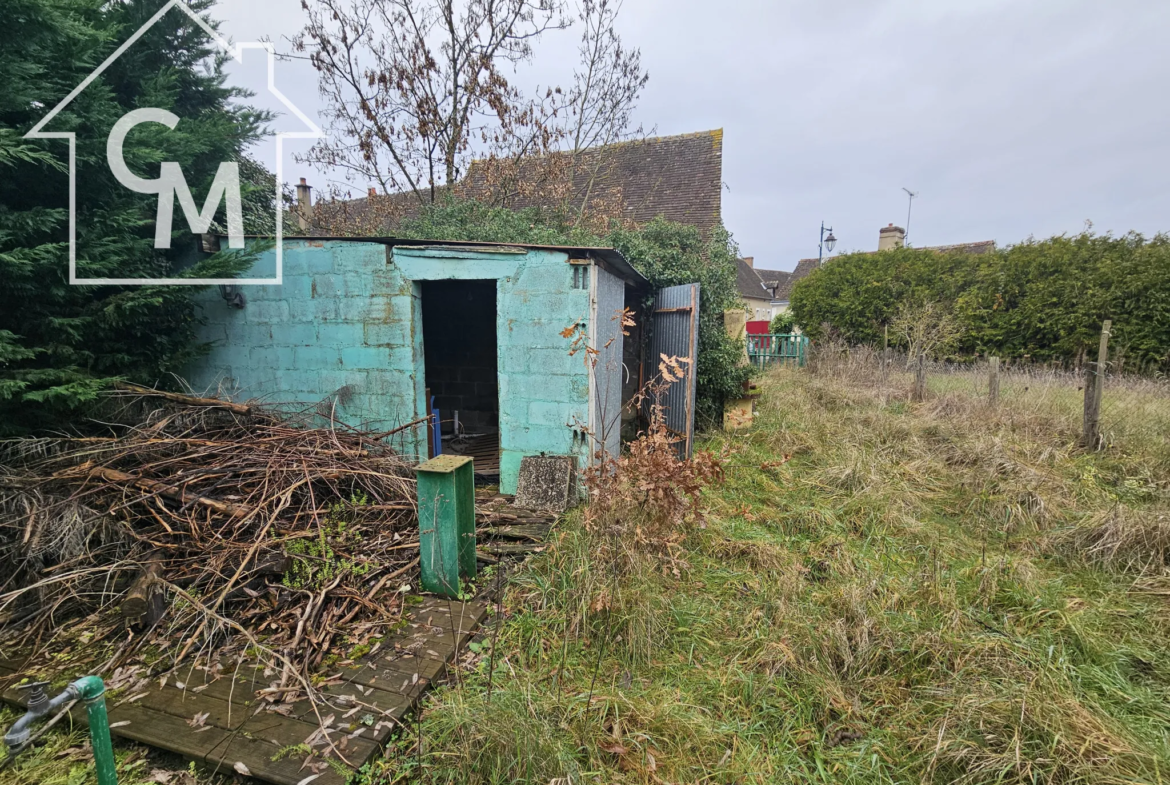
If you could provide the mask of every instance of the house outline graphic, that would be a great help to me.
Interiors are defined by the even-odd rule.
[[[234,45],[214,30],[182,0],[170,0],[24,135],[25,139],[67,139],[69,143],[69,281],[70,285],[258,285],[281,285],[283,276],[283,213],[281,209],[283,174],[283,143],[285,139],[310,139],[325,136],[318,126],[275,87],[275,50],[270,42],[247,42]],[[41,130],[66,106],[84,90],[161,18],[173,8],[181,10],[206,32],[216,44],[238,62],[242,64],[244,50],[261,49],[267,52],[267,89],[310,131],[282,132],[276,134],[276,213],[275,278],[78,278],[76,256],[76,133],[71,131],[54,132]]]

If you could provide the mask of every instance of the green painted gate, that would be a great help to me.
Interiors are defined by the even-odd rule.
[[[793,364],[799,367],[804,367],[807,358],[808,340],[807,336],[796,334],[758,334],[746,336],[748,360],[754,365],[761,368],[767,367],[775,363]]]

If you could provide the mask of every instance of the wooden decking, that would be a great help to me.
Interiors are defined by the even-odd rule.
[[[380,753],[394,729],[435,679],[441,677],[487,614],[487,606],[480,602],[461,602],[428,597],[406,608],[407,624],[384,640],[377,650],[325,680],[323,702],[270,703],[256,695],[277,680],[280,675],[252,665],[222,665],[173,673],[164,681],[156,678],[107,698],[112,735],[158,747],[210,765],[220,771],[244,773],[277,785],[344,785],[346,778],[339,770],[356,769]],[[19,661],[0,661],[0,685],[4,702],[20,706],[25,695],[10,688],[20,679]],[[84,723],[84,711],[75,706],[75,717]],[[54,684],[50,696],[65,685]]]
[[[489,479],[498,478],[499,474],[499,457],[500,453],[498,432],[469,438],[463,445],[447,445],[443,448],[451,454],[472,456],[474,460],[474,470],[476,475]]]

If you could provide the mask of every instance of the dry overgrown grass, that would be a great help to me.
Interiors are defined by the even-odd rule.
[[[959,390],[934,390],[923,403],[911,404],[898,374],[875,378],[863,365],[822,361],[813,371],[779,370],[769,376],[755,429],[709,438],[707,448],[727,452],[724,482],[703,492],[706,528],[690,527],[670,550],[677,573],[657,557],[619,575],[625,603],[596,615],[586,598],[614,581],[599,565],[595,536],[578,519],[552,549],[515,576],[498,642],[490,703],[486,698],[487,663],[437,697],[423,724],[420,781],[450,783],[900,782],[1031,783],[1160,782],[1170,762],[1170,654],[1170,570],[1167,559],[1170,475],[1152,436],[1091,453],[1076,447],[1077,430],[1061,413],[1006,398],[996,411]],[[402,762],[391,762],[374,780],[400,775]]]

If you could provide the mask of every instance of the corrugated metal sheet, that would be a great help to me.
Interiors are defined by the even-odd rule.
[[[625,283],[618,277],[597,266],[594,270],[593,331],[592,342],[597,351],[591,382],[595,421],[593,425],[594,438],[601,441],[608,458],[620,455],[623,373],[623,334],[621,316],[625,302]]]
[[[660,289],[656,294],[652,312],[652,333],[646,375],[648,379],[659,376],[658,365],[662,356],[685,357],[691,360],[685,377],[667,386],[661,402],[665,409],[666,426],[677,436],[680,457],[690,458],[693,452],[695,403],[697,390],[698,318],[700,293],[698,284],[687,284]]]

